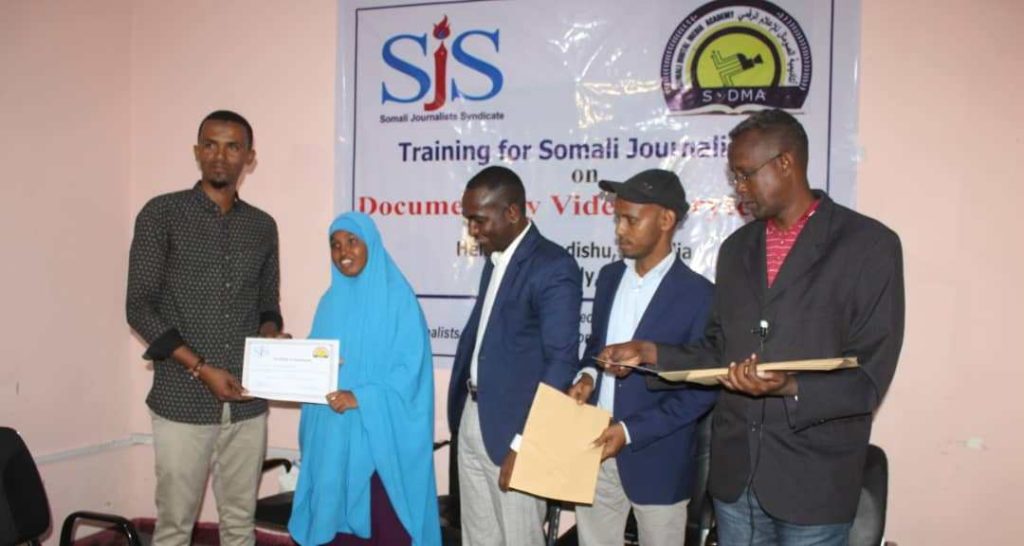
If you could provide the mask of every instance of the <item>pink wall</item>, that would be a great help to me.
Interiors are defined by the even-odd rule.
[[[133,10],[131,133],[131,215],[156,194],[191,186],[198,177],[191,150],[198,122],[210,111],[224,107],[239,111],[253,123],[257,165],[242,186],[243,197],[276,217],[280,231],[282,270],[282,309],[287,329],[297,335],[306,335],[316,303],[328,281],[326,230],[332,215],[333,156],[334,46],[336,41],[335,4],[333,0],[304,1],[302,9],[284,9],[278,2],[137,2]],[[295,446],[294,411],[274,411],[270,429],[270,445]],[[136,374],[138,405],[151,381],[149,372]],[[148,414],[134,415],[135,430],[149,429]],[[137,359],[140,345],[135,345],[127,357]]]
[[[0,164],[3,168],[3,197],[0,203],[0,246],[3,250],[2,297],[6,311],[0,314],[0,331],[4,332],[4,354],[0,374],[0,424],[16,427],[36,453],[48,453],[104,442],[130,433],[129,416],[139,408],[128,398],[135,389],[128,369],[138,364],[125,358],[128,347],[123,308],[130,202],[129,151],[131,19],[128,0],[109,0],[86,3],[16,0],[0,2]],[[111,457],[107,466],[89,457],[72,464],[53,464],[44,469],[54,510],[63,515],[74,505],[118,503],[131,484],[110,478],[118,468],[132,468],[122,458]]]
[[[334,102],[334,45],[336,41],[336,3],[332,0],[305,1],[300,9],[286,9],[278,2],[137,2],[133,8],[132,81],[131,215],[156,194],[188,187],[199,177],[191,150],[199,120],[213,109],[226,108],[241,112],[253,124],[257,166],[244,182],[241,192],[245,199],[269,212],[278,222],[281,244],[282,278],[282,310],[288,331],[304,337],[308,332],[315,306],[329,279],[326,231],[332,217]],[[297,448],[297,409],[278,407],[270,411],[269,446]],[[151,373],[136,366],[132,405],[140,409],[151,381]],[[150,432],[149,414],[141,410],[133,413],[133,430]],[[213,499],[209,494],[202,518],[216,520]],[[136,343],[125,357],[137,363],[141,345]],[[273,479],[264,488],[274,490]]]
[[[316,300],[328,281],[323,230],[332,216],[335,0],[314,0],[287,6],[273,0],[207,2],[6,0],[0,3],[0,156],[6,177],[0,220],[4,252],[2,329],[13,339],[0,374],[0,423],[18,426],[38,455],[150,432],[143,400],[151,378],[139,357],[143,346],[130,335],[123,319],[124,276],[133,216],[149,197],[188,186],[197,176],[190,149],[198,120],[211,109],[231,106],[254,123],[259,164],[243,186],[244,197],[276,216],[281,229],[283,308],[289,331],[305,335]],[[1023,148],[1012,124],[1024,118],[1015,94],[1023,42],[1014,22],[1024,17],[1024,4],[1009,2],[864,1],[862,28],[861,140],[864,152],[858,191],[859,209],[888,223],[903,236],[906,263],[908,318],[904,355],[893,388],[878,417],[874,440],[888,450],[892,469],[888,537],[903,544],[1012,543],[1024,530],[1021,519],[1002,516],[1021,499],[1023,442],[1013,427],[1024,413],[1024,398],[1014,393],[1024,374],[997,342],[1020,335],[1024,266],[1011,226],[1017,204],[1011,191]],[[152,513],[151,455],[145,445],[43,467],[57,518],[76,507],[111,509],[135,515]],[[274,409],[269,440],[272,447],[295,448],[296,410]],[[214,518],[210,501],[203,518]]]
[[[921,1],[865,2],[863,14],[861,109],[860,126],[865,155],[859,179],[859,208],[889,223],[903,238],[907,292],[907,332],[901,364],[892,390],[877,420],[874,440],[889,450],[891,469],[889,535],[905,544],[1020,544],[1024,521],[1007,510],[1020,505],[1024,486],[1023,443],[1018,427],[1024,414],[1024,398],[1018,393],[1024,374],[1012,342],[1022,335],[1024,259],[1020,250],[1017,194],[1022,149],[1019,125],[1024,115],[1017,91],[1022,82],[1020,50],[1024,44],[1017,22],[1024,16],[1024,4],[1010,1]]]

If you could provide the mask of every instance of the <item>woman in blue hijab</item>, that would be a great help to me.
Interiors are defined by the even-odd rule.
[[[302,409],[299,433],[302,462],[288,531],[303,546],[334,544],[440,545],[440,529],[432,454],[434,393],[431,350],[426,322],[413,290],[383,246],[378,230],[369,216],[351,211],[338,217],[330,226],[331,259],[331,284],[317,306],[310,338],[339,339],[342,362],[339,372],[338,390],[327,396],[329,405],[305,404]]]

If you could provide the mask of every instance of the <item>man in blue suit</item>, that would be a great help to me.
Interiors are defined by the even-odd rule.
[[[477,301],[459,341],[449,387],[448,412],[450,430],[458,436],[458,474],[461,500],[462,542],[468,546],[541,545],[544,540],[542,529],[545,507],[543,499],[508,489],[520,435],[538,384],[543,382],[562,391],[568,387],[578,366],[578,327],[582,293],[580,268],[564,248],[544,238],[526,216],[524,187],[518,176],[506,167],[493,166],[483,169],[468,182],[461,204],[470,234],[488,258],[483,268]]]
[[[613,422],[594,442],[604,446],[594,505],[576,507],[580,545],[621,545],[629,509],[636,515],[640,543],[645,546],[680,545],[686,529],[686,511],[696,472],[696,421],[714,405],[716,392],[694,388],[658,389],[668,385],[653,375],[633,374],[621,379],[599,370],[593,358],[607,345],[641,338],[687,343],[701,337],[712,302],[712,284],[688,268],[673,251],[672,239],[688,208],[683,188],[675,173],[655,168],[639,173],[623,183],[602,181],[599,187],[615,194],[615,235],[623,259],[603,267],[598,276],[593,311],[592,331],[584,356],[584,367],[568,393],[580,403],[590,402],[613,413]]]

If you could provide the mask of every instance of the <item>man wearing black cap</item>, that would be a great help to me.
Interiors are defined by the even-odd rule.
[[[640,542],[646,546],[680,544],[685,531],[687,502],[693,489],[696,422],[715,402],[715,392],[693,389],[655,390],[662,381],[655,376],[633,375],[620,379],[609,373],[600,373],[593,358],[607,345],[640,338],[681,345],[701,336],[712,301],[712,284],[688,268],[673,252],[672,238],[688,209],[684,191],[675,173],[653,168],[638,174],[623,183],[602,181],[599,187],[615,195],[615,235],[623,259],[603,267],[598,275],[593,311],[592,333],[585,349],[584,367],[568,392],[580,403],[590,402],[613,413],[613,422],[594,443],[603,446],[602,459],[594,505],[576,507],[580,545],[621,545],[627,516],[631,507],[637,518]]]

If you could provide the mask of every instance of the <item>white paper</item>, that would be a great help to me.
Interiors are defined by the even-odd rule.
[[[251,396],[274,400],[326,404],[326,394],[337,390],[339,355],[339,345],[338,340],[246,338],[245,343],[242,384]]]

